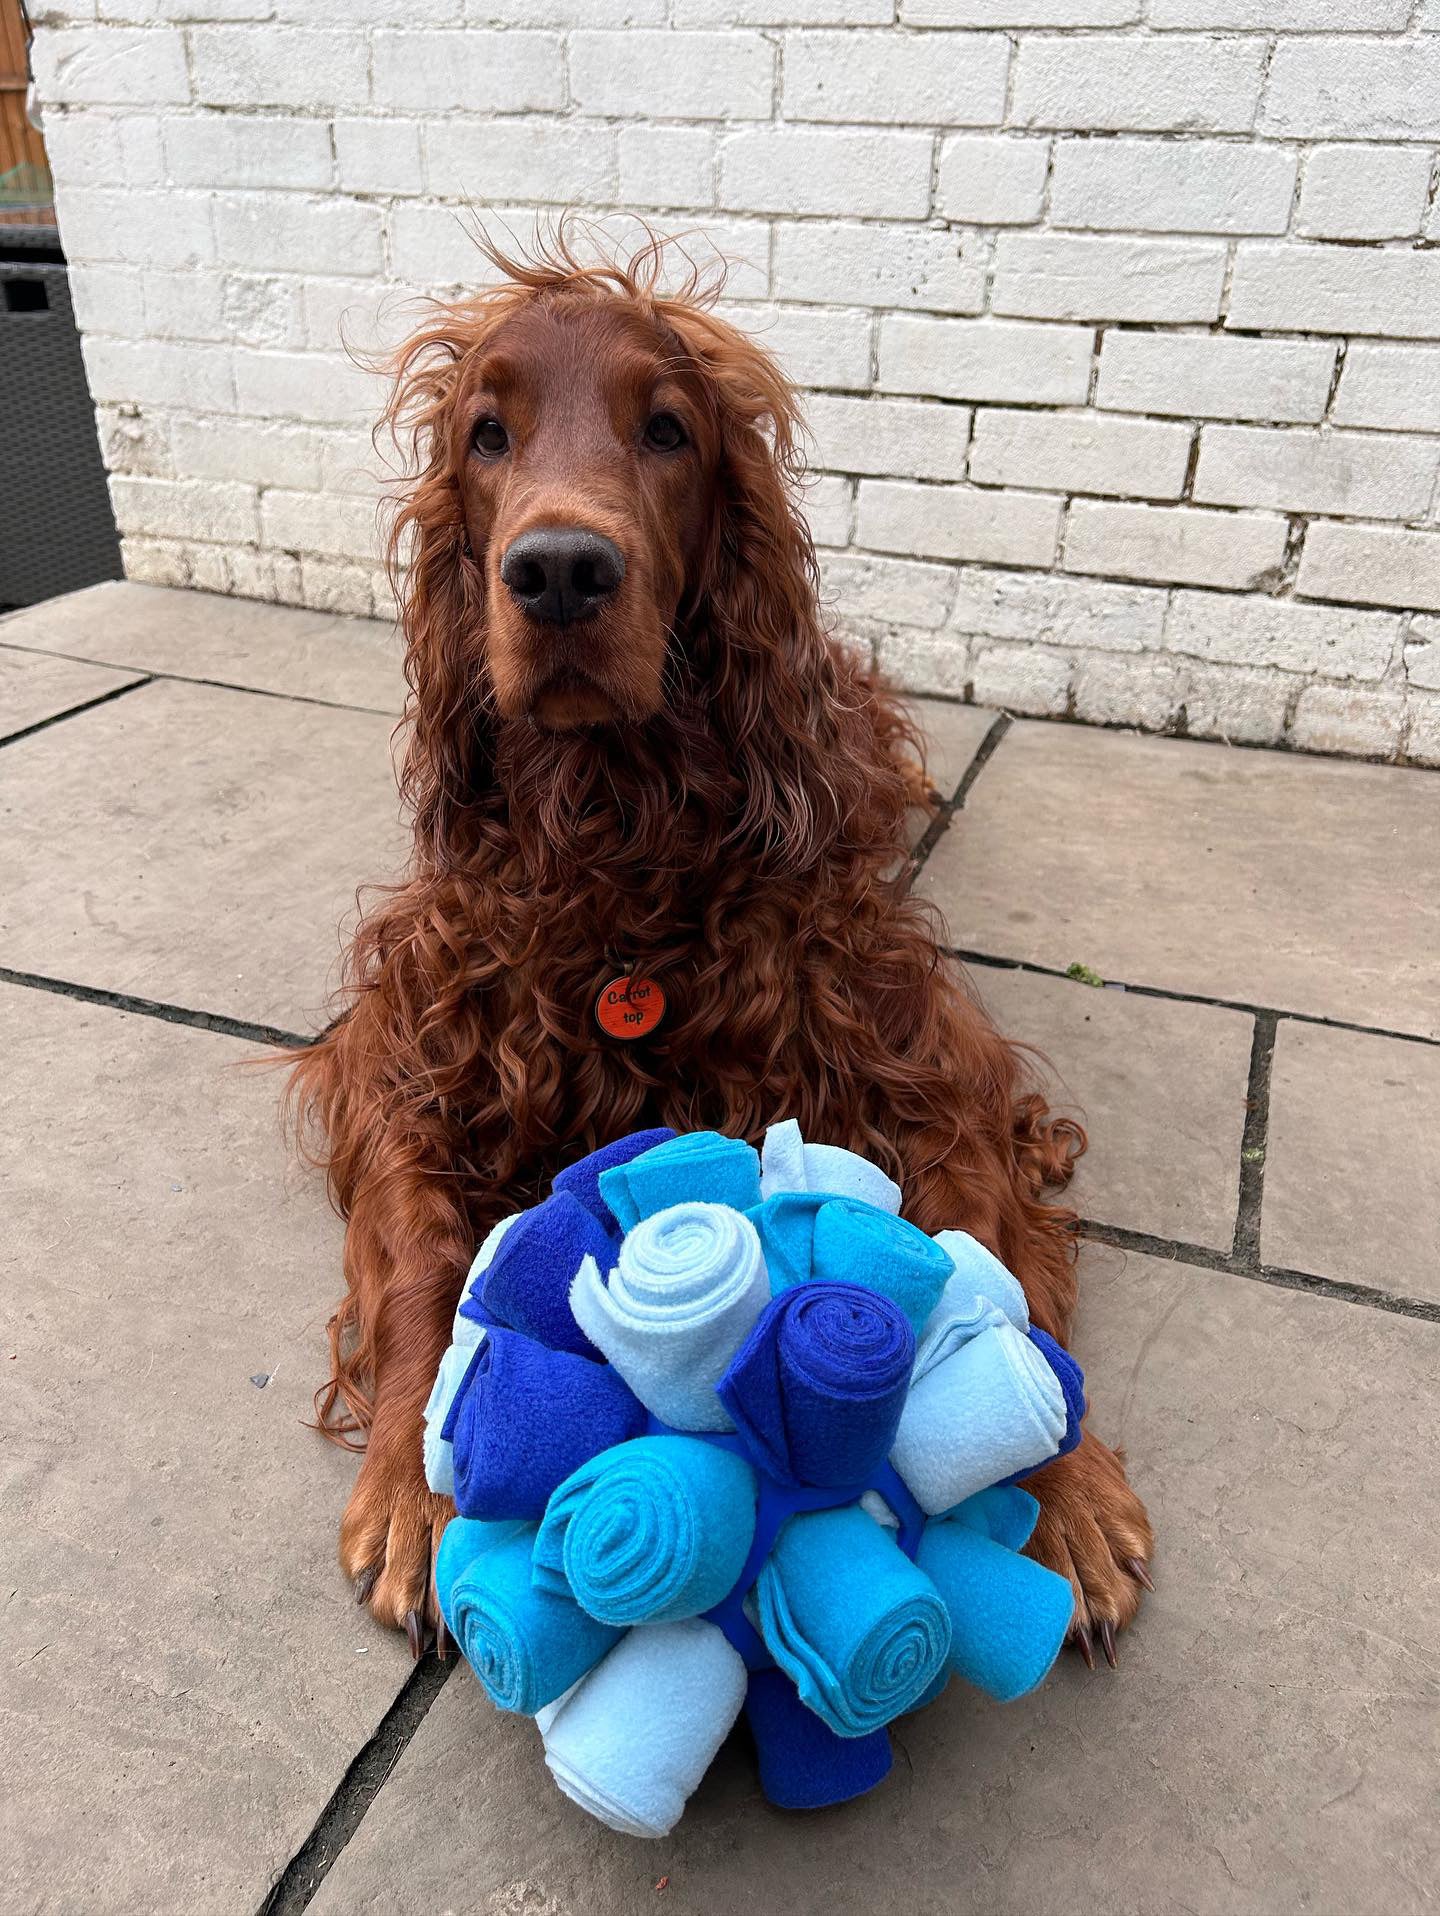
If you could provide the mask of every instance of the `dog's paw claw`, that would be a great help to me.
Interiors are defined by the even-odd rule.
[[[423,1653],[425,1641],[425,1634],[419,1614],[413,1609],[406,1612],[404,1620],[405,1630],[413,1660],[419,1661]]]
[[[354,1580],[353,1586],[356,1605],[362,1607],[369,1601],[379,1577],[381,1566],[377,1564],[372,1564],[361,1572]]]
[[[1098,1626],[1101,1643],[1107,1663],[1113,1669],[1118,1667],[1115,1627],[1109,1618],[1102,1618]]]
[[[1153,1593],[1155,1587],[1144,1561],[1140,1557],[1130,1556],[1125,1559],[1125,1565],[1129,1572],[1146,1590]]]
[[[1092,1634],[1087,1624],[1078,1621],[1071,1626],[1069,1638],[1074,1644],[1089,1669],[1093,1672],[1095,1665]]]

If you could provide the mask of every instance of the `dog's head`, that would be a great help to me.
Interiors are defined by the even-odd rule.
[[[396,556],[409,563],[403,593],[417,724],[437,705],[499,724],[527,721],[549,732],[642,723],[663,710],[669,688],[688,676],[723,671],[725,642],[779,645],[810,617],[814,558],[792,497],[797,419],[790,388],[764,350],[713,314],[692,287],[669,297],[656,290],[663,250],[652,246],[628,265],[582,266],[561,240],[538,261],[497,260],[507,277],[494,289],[442,311],[401,352],[392,418],[412,430],[417,476],[398,513]]]

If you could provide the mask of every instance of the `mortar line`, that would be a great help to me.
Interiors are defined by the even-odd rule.
[[[1134,996],[1232,1010],[1257,1018],[1263,1017],[1384,1038],[1404,1043],[1440,1048],[1440,1037],[1383,1027],[1286,1008],[1268,1006],[1201,993],[1108,979],[1105,983]],[[945,947],[947,955],[968,966],[1015,971],[1072,982],[1067,971],[1033,961],[1011,958],[961,947]]]
[[[295,1916],[307,1908],[392,1773],[456,1665],[439,1662],[432,1652],[415,1666],[368,1741],[354,1757],[305,1840],[294,1853],[259,1907],[258,1916]]]
[[[151,683],[151,676],[147,675],[93,697],[82,701],[0,737],[0,750],[83,713],[113,702]]]
[[[315,1042],[315,1035],[302,1035],[276,1027],[69,981],[0,966],[0,984],[35,990],[176,1025],[208,1031],[262,1045],[287,1049],[308,1047]]]
[[[1081,1239],[1136,1253],[1186,1264],[1276,1288],[1290,1289],[1420,1321],[1440,1323],[1440,1301],[1411,1297],[1358,1283],[1328,1278],[1288,1267],[1258,1264],[1246,1267],[1232,1253],[1123,1227],[1082,1219],[1074,1227]]]
[[[936,844],[948,828],[951,820],[964,806],[971,790],[1013,723],[1009,714],[1002,711],[996,714],[989,728],[969,761],[953,795],[941,803],[911,855],[910,882],[912,886]]]

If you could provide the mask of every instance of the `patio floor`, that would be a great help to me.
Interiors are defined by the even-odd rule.
[[[1104,1912],[1410,1912],[1433,1908],[1440,1828],[1440,775],[1005,719],[973,708],[925,704],[939,785],[956,797],[918,875],[999,1022],[1052,1060],[1058,1099],[1083,1110],[1093,1142],[1074,1189],[1086,1226],[1078,1339],[1101,1435],[1124,1444],[1157,1528],[1156,1584],[1113,1673],[1066,1656],[1039,1695],[1002,1709],[959,1691],[897,1727],[895,1771],[870,1799],[803,1818],[764,1805],[743,1733],[731,1739],[671,1839],[647,1845],[607,1833],[553,1790],[531,1725],[493,1712],[469,1673],[420,1664],[353,1605],[333,1545],[353,1461],[302,1429],[339,1280],[339,1225],[286,1157],[266,1047],[318,1028],[356,882],[392,871],[404,852],[388,753],[401,678],[387,631],[317,614],[116,583],[0,620],[0,1033],[0,1147],[7,1169],[0,1415],[5,1572],[0,1755],[0,1910],[473,1911],[493,1916],[722,1916]],[[1076,963],[1106,980],[1102,990],[1065,978]]]

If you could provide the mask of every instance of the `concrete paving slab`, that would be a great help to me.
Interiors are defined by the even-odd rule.
[[[1067,1657],[1038,1695],[1002,1709],[952,1690],[898,1731],[894,1772],[870,1799],[806,1818],[766,1809],[743,1735],[732,1738],[671,1839],[645,1844],[607,1832],[561,1798],[544,1770],[533,1725],[494,1713],[467,1671],[453,1677],[311,1905],[314,1916],[444,1909],[560,1916],[708,1916],[730,1909],[860,1916],[891,1908],[922,1916],[1066,1916],[1086,1907],[1131,1916],[1180,1909],[1202,1916],[1310,1911],[1392,1916],[1429,1909],[1438,1844],[1434,1805],[1440,1478],[1414,1468],[1416,1424],[1434,1411],[1440,1327],[1181,1265],[1088,1249],[1080,1340],[1101,1431],[1124,1442],[1157,1524],[1159,1592],[1123,1644],[1120,1672],[1091,1674]]]
[[[0,754],[0,825],[7,847],[7,881],[0,893],[0,963],[10,968],[302,1032],[321,1023],[339,949],[337,926],[353,909],[357,884],[392,875],[406,856],[389,756],[390,721],[376,715],[170,681],[159,681],[7,746]]]
[[[1043,1052],[1053,1069],[1042,1074],[1056,1107],[1082,1117],[1090,1142],[1065,1199],[1087,1219],[1229,1252],[1234,1234],[1253,1018],[1246,1014],[1212,1006],[1154,998],[1011,970],[975,966],[971,980],[1002,1032]]]
[[[1011,728],[921,874],[920,889],[943,907],[955,946],[1065,969],[1078,960],[1105,977],[1433,1036],[1440,1035],[1440,778],[1428,772],[1024,722]]]
[[[400,645],[391,625],[215,594],[113,580],[23,610],[0,623],[0,642],[139,670],[399,714],[404,696]]]
[[[927,739],[927,766],[934,789],[946,800],[951,798],[998,715],[988,708],[917,697],[911,702]]]
[[[339,1227],[312,1181],[289,1172],[276,1116],[277,1074],[245,1067],[266,1054],[253,1045],[32,990],[0,986],[0,1160],[7,1166],[0,1344],[0,1528],[5,1540],[3,1655],[0,1659],[0,1906],[11,1912],[253,1911],[308,1831],[410,1671],[405,1646],[357,1611],[334,1560],[335,1531],[355,1461],[300,1426],[326,1362],[324,1326],[337,1291]]]
[[[52,657],[0,645],[0,742],[38,723],[139,681],[138,673],[99,667],[66,658]]]
[[[1266,1263],[1440,1301],[1440,1047],[1282,1020],[1278,1028],[1273,1064],[1262,1214],[1262,1256]]]

